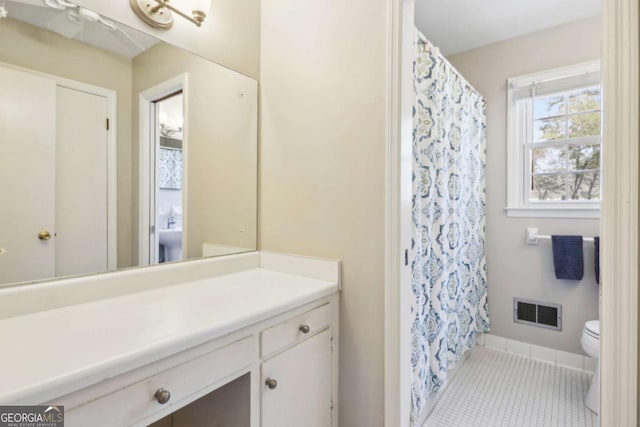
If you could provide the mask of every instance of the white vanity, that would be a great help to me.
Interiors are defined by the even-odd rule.
[[[42,284],[9,288],[0,291],[0,340],[13,351],[0,351],[0,404],[47,404],[64,405],[66,426],[113,426],[148,425],[244,375],[249,374],[250,390],[248,397],[250,426],[337,426],[337,370],[339,262],[260,252],[242,254],[57,281]]]

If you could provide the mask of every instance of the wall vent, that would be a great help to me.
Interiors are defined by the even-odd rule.
[[[514,298],[514,322],[556,330],[562,330],[562,306],[558,304],[535,301],[518,298]]]

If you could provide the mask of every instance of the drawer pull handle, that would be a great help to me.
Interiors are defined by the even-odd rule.
[[[305,324],[303,324],[299,326],[299,331],[300,331],[305,334],[309,333],[310,329],[309,325]]]
[[[162,404],[166,404],[170,399],[171,395],[169,391],[162,388],[160,388],[155,392],[154,396],[158,403]]]
[[[278,383],[277,382],[276,380],[271,378],[267,378],[265,382],[268,388],[272,390],[276,388]]]

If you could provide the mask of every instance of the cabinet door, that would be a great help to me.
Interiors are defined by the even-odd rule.
[[[330,427],[332,420],[332,365],[331,332],[329,329],[262,363],[262,427]],[[273,389],[265,384],[268,379],[275,380],[277,384]]]

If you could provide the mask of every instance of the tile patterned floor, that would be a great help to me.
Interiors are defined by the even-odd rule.
[[[478,347],[473,349],[467,360],[446,389],[425,423],[424,427],[587,427],[598,426],[597,416],[584,406],[584,397],[587,393],[592,374],[565,368],[488,348]]]

